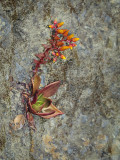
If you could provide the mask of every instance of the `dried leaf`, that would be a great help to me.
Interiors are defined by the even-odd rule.
[[[57,82],[54,82],[44,87],[43,89],[39,90],[38,95],[42,94],[44,97],[50,97],[55,94],[60,86],[60,81],[55,81]]]
[[[33,96],[38,89],[41,81],[40,77],[39,77],[36,73],[32,79],[33,90],[32,92]]]
[[[14,120],[14,122],[13,120],[14,125],[13,129],[16,130],[18,130],[22,128],[25,123],[25,116],[21,114],[19,115],[17,115]]]

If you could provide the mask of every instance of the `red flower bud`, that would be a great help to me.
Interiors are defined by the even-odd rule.
[[[54,24],[57,24],[57,19],[55,19],[54,22]]]

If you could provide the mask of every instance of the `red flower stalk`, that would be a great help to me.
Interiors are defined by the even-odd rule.
[[[49,25],[49,29],[50,28],[55,32],[51,32],[53,33],[51,37],[52,37],[49,41],[49,45],[45,45],[45,44],[43,45],[44,49],[44,52],[42,53],[37,54],[36,56],[38,59],[39,60],[34,60],[35,66],[34,74],[35,73],[37,73],[38,69],[39,68],[41,64],[45,64],[51,61],[52,58],[53,62],[56,62],[58,57],[62,58],[60,59],[66,59],[62,56],[66,57],[60,52],[65,50],[67,49],[71,49],[76,46],[77,46],[74,42],[78,41],[80,39],[78,38],[73,38],[74,36],[74,34],[68,35],[69,34],[69,30],[67,29],[59,29],[59,27],[60,27],[65,23],[63,22],[58,23],[57,20],[54,20],[53,24]],[[53,56],[55,57],[51,57],[51,53],[52,51],[52,56]]]

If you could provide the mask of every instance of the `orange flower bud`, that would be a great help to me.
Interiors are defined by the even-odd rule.
[[[68,37],[68,34],[69,30],[68,30],[62,35],[66,37],[67,35]]]
[[[71,46],[62,46],[60,49],[60,51],[63,51],[67,49],[71,48]]]
[[[56,56],[59,56],[59,53],[56,53]]]
[[[60,27],[65,23],[63,22],[60,23],[59,24],[58,22],[57,27]]]
[[[67,39],[68,40],[72,39],[74,36],[74,34],[72,34],[68,36]]]
[[[56,45],[58,46],[62,46],[64,43],[65,42],[57,41]]]
[[[49,25],[49,28],[54,28],[54,25]]]
[[[79,38],[73,38],[72,41],[75,42],[79,40]]]
[[[55,40],[59,40],[60,38],[57,36],[54,37]]]
[[[62,34],[67,31],[65,30],[67,29],[57,29],[57,33]]]
[[[61,55],[61,59],[65,59],[67,58],[63,55]]]

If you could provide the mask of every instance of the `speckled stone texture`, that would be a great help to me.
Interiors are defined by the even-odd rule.
[[[119,77],[120,70],[119,66],[120,62],[120,53],[119,49],[120,35],[120,0],[114,0],[43,0],[1,0],[0,3],[0,85],[1,83],[0,92],[0,160],[120,160],[120,105],[119,101],[120,97],[120,75]],[[21,102],[21,96],[19,87],[10,87],[12,76],[13,78],[13,82],[23,82],[27,83],[30,81],[34,55],[43,51],[42,43],[47,44],[47,39],[49,39],[51,33],[49,28],[47,27],[56,17],[58,21],[65,21],[64,28],[71,29],[69,30],[81,39],[77,42],[77,46],[72,50],[68,50],[64,52],[67,58],[68,59],[64,62],[60,60],[53,64],[47,64],[46,66],[42,66],[43,72],[41,76],[43,86],[57,80],[61,80],[62,84],[57,93],[52,98],[55,105],[66,114],[47,120],[43,119],[37,116],[33,116],[37,127],[37,132],[32,131],[28,126],[27,121],[22,130],[14,131],[9,128],[9,122],[14,119],[16,115],[25,113],[24,106]]]

